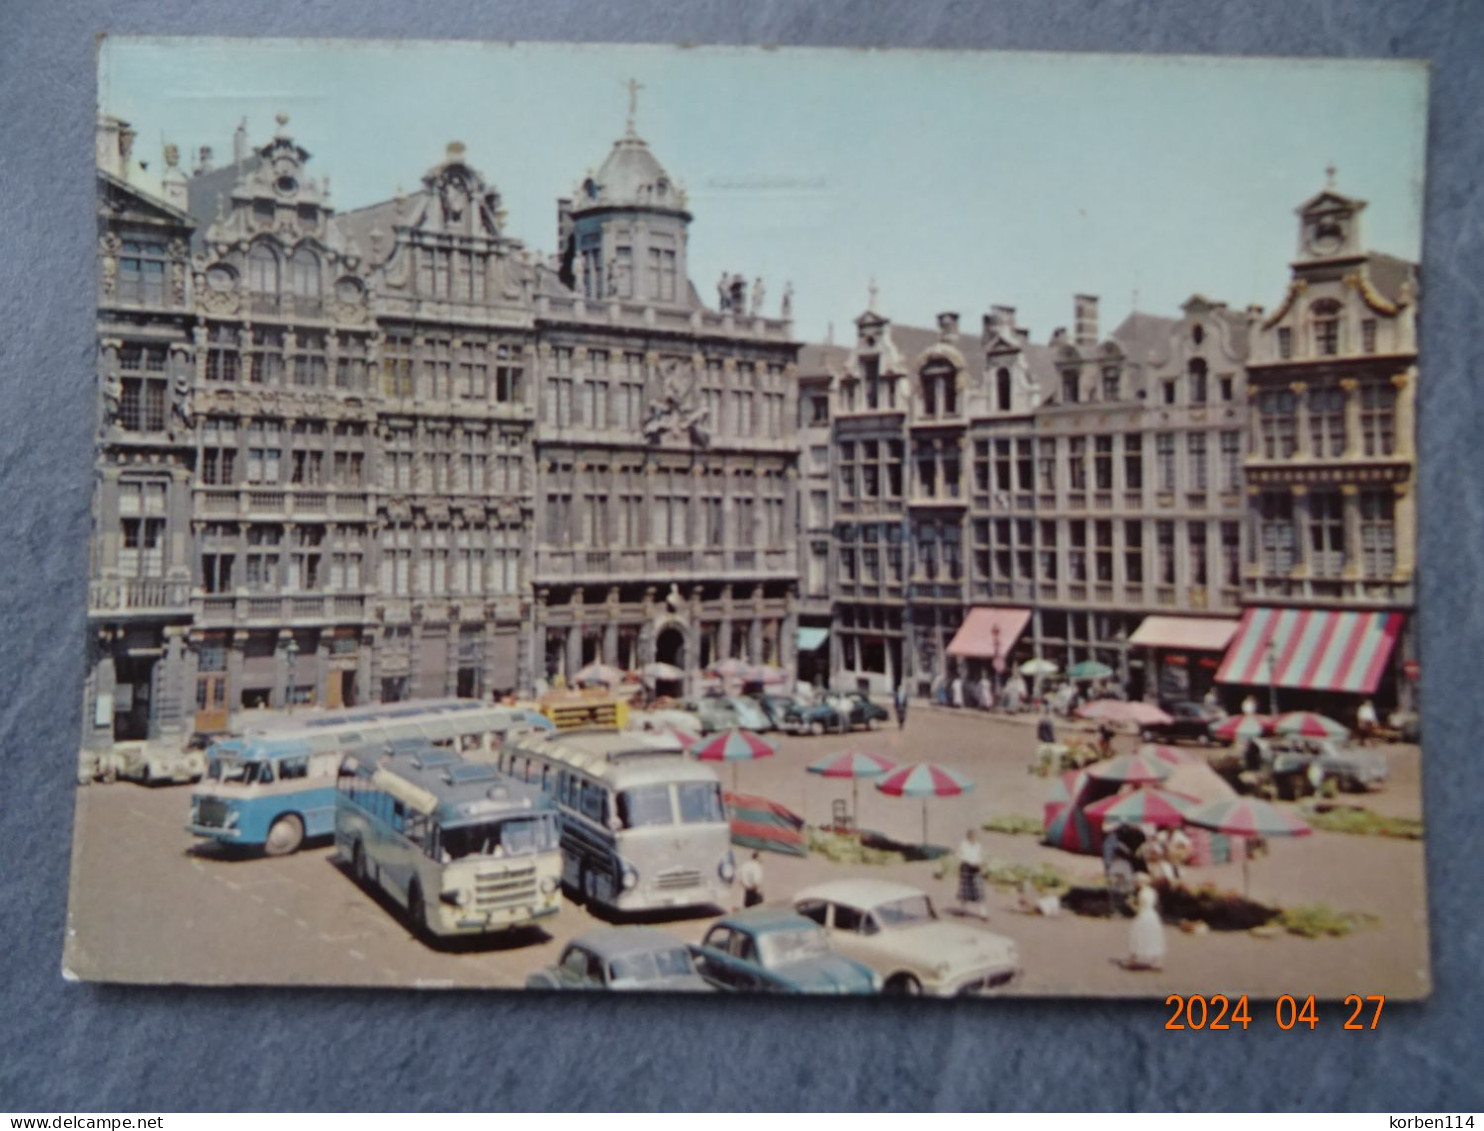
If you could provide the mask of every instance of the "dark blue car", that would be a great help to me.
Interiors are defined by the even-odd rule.
[[[880,989],[880,978],[868,967],[831,950],[826,932],[819,925],[787,908],[757,907],[725,917],[711,927],[697,950],[697,969],[704,979],[719,990],[736,992],[759,991],[834,994],[873,993]]]

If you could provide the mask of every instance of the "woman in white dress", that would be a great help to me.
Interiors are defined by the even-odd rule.
[[[1130,929],[1130,954],[1125,966],[1130,969],[1162,970],[1166,947],[1163,926],[1160,918],[1158,895],[1148,874],[1140,872],[1137,876],[1136,913]]]

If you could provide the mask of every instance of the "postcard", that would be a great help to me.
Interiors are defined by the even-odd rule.
[[[65,974],[98,981],[982,996],[1175,997],[1191,1022],[1263,1009],[1424,997],[1429,990],[1415,578],[1419,267],[1427,70],[1405,62],[587,45],[107,38],[99,46],[96,381],[86,393],[96,429],[84,711]]]

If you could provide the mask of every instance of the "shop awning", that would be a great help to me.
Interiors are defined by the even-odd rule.
[[[1217,674],[1217,682],[1365,694],[1375,692],[1405,619],[1402,613],[1263,608],[1247,609],[1236,635]]]
[[[797,646],[800,651],[811,652],[823,645],[828,638],[829,632],[827,628],[807,626],[802,626],[797,629]]]
[[[1146,617],[1129,639],[1130,645],[1165,649],[1220,652],[1226,650],[1240,623],[1234,618],[1202,618],[1155,615]]]
[[[1006,658],[1016,642],[1029,622],[1031,614],[1029,609],[1010,607],[976,607],[970,610],[967,617],[948,646],[948,655],[981,659]]]

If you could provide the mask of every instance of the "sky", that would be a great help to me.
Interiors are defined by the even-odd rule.
[[[1415,260],[1420,253],[1427,72],[1415,62],[1166,56],[328,40],[114,39],[99,47],[99,108],[132,123],[146,186],[163,170],[162,146],[177,143],[187,164],[202,144],[230,161],[233,129],[245,118],[251,145],[269,141],[283,112],[293,139],[311,153],[310,175],[331,179],[331,204],[341,212],[415,189],[452,140],[465,142],[468,162],[502,193],[508,234],[543,252],[555,251],[556,201],[600,163],[625,127],[630,79],[640,82],[636,127],[674,179],[690,192],[690,275],[708,304],[722,270],[764,279],[770,315],[790,281],[797,337],[848,343],[875,279],[881,312],[897,322],[931,326],[938,311],[956,311],[970,331],[992,304],[1013,306],[1036,341],[1071,323],[1073,294],[1098,294],[1104,334],[1133,310],[1170,316],[1195,292],[1238,308],[1281,301],[1297,242],[1296,207],[1322,188],[1333,165],[1337,190],[1370,202],[1362,220],[1368,247]]]

